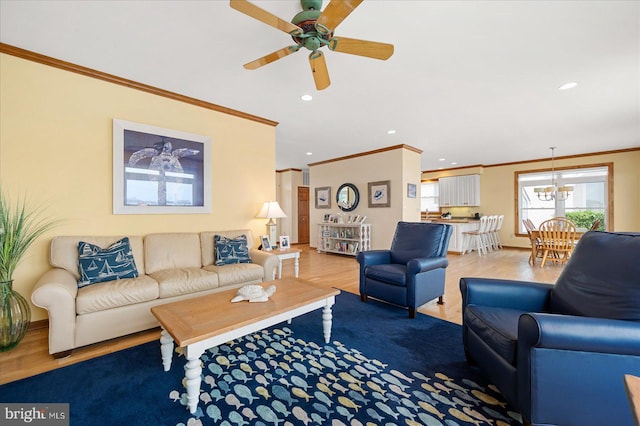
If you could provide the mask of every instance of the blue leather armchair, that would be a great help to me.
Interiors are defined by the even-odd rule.
[[[423,304],[438,297],[439,303],[443,303],[445,280],[445,271],[448,265],[447,250],[452,230],[452,225],[415,222],[398,222],[390,250],[372,250],[358,253],[357,259],[360,264],[360,293],[362,302],[366,302],[369,296],[389,303],[408,308],[410,317],[415,318],[417,308]]]
[[[484,278],[461,278],[460,283],[463,312],[463,342],[468,361],[477,364],[499,389],[510,404],[520,411],[526,422],[533,425],[634,425],[622,377],[626,374],[640,375],[640,233],[613,233],[590,231],[581,238],[555,285]]]

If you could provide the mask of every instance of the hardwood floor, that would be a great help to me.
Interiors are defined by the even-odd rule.
[[[422,306],[418,311],[438,318],[457,323],[461,323],[461,298],[458,285],[460,277],[475,276],[514,279],[554,283],[562,270],[560,265],[532,266],[528,264],[529,251],[517,249],[504,249],[481,257],[474,253],[462,256],[452,255],[448,256],[450,262],[447,273],[444,305],[438,305],[435,300]],[[48,352],[47,348],[48,330],[44,328],[34,330],[30,330],[22,342],[13,350],[0,354],[0,385],[17,380],[154,340],[159,339],[159,328],[147,331],[74,350],[70,356],[56,361]],[[341,290],[358,294],[358,264],[354,257],[329,254],[319,254],[307,245],[297,245],[301,250],[299,278],[325,286],[335,287]],[[283,277],[293,277],[293,260],[285,260],[283,266]]]

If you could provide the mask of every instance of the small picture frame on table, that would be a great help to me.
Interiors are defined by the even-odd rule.
[[[332,215],[328,213],[323,215],[323,222],[326,223],[330,222],[331,216]]]
[[[279,239],[279,250],[287,250],[291,247],[290,246],[289,236],[280,236]]]
[[[271,251],[272,249],[269,239],[268,235],[262,235],[261,238],[262,249],[265,251]]]

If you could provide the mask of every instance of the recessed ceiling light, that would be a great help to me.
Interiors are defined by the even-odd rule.
[[[305,94],[301,96],[301,100],[306,101],[310,101],[314,98],[312,96],[308,94]]]
[[[557,89],[560,90],[568,90],[576,87],[579,84],[576,82],[569,82],[562,85]]]
[[[451,162],[451,165],[456,165],[459,163],[455,162]]]
[[[312,152],[306,152],[306,155],[309,156],[313,154]]]
[[[444,158],[440,158],[439,161],[442,161],[440,162],[447,160]]]
[[[388,130],[387,133],[390,134],[395,134],[396,132],[396,130],[390,129],[392,130]]]

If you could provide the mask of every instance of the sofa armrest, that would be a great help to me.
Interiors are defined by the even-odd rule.
[[[407,264],[407,273],[412,274],[416,274],[436,269],[442,268],[446,268],[448,265],[448,261],[446,257],[436,257],[434,258],[418,258],[410,260]]]
[[[624,374],[640,374],[640,322],[554,314],[528,313],[520,316],[518,327],[517,365],[518,401],[522,415],[534,424],[569,424],[576,419],[576,413],[580,413],[579,419],[581,424],[632,424],[623,381]]]
[[[272,253],[266,251],[255,249],[250,249],[250,257],[253,263],[261,265],[263,267],[264,271],[263,281],[270,281],[274,279],[275,275],[275,271],[278,265],[278,259],[276,255]]]
[[[357,254],[356,258],[362,268],[368,266],[382,264],[386,264],[390,263],[391,259],[391,254],[390,250],[371,250],[367,251],[362,251]]]
[[[617,320],[577,316],[539,313],[527,313],[520,317],[518,328],[518,337],[519,353],[521,346],[525,351],[532,347],[613,354],[640,356],[640,323],[632,321]]]
[[[33,304],[48,311],[49,325],[49,353],[54,354],[70,350],[75,347],[76,300],[78,290],[76,278],[70,272],[60,268],[55,268],[46,272],[37,282],[31,296]]]
[[[547,308],[551,292],[553,285],[533,282],[507,280],[501,279],[479,278],[463,278],[460,279],[460,289],[462,296],[462,306],[464,312],[464,307],[471,304],[478,305],[507,308],[530,312],[544,312]]]

